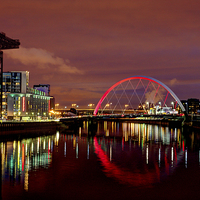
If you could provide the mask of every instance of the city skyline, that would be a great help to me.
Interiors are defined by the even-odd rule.
[[[127,77],[141,75],[152,77],[162,82],[172,89],[177,96],[182,100],[190,98],[200,98],[200,81],[199,77],[200,73],[199,65],[200,61],[199,55],[200,51],[200,11],[199,2],[194,0],[190,1],[191,2],[176,0],[172,2],[154,0],[150,2],[145,0],[138,2],[133,2],[128,0],[106,1],[67,1],[62,0],[56,1],[35,1],[28,2],[24,0],[15,1],[10,0],[1,3],[1,32],[5,32],[7,36],[13,39],[19,39],[21,44],[19,49],[4,51],[4,72],[9,71],[30,71],[30,86],[37,84],[51,84],[51,95],[55,96],[56,100],[61,106],[70,105],[73,103],[86,105],[90,103],[96,104],[107,89],[117,82]]]

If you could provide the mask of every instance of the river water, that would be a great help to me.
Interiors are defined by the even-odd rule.
[[[72,200],[81,199],[176,199],[199,199],[200,177],[200,136],[199,131],[188,131],[177,128],[163,127],[158,125],[136,124],[129,122],[125,122],[103,121],[98,123],[94,130],[91,130],[89,122],[85,121],[82,127],[78,127],[77,130],[71,133],[57,131],[53,134],[32,138],[10,141],[1,141],[0,145],[1,149],[1,199],[68,199]],[[91,135],[91,131],[96,134]]]

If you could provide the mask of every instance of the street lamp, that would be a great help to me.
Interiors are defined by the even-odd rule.
[[[186,111],[187,115],[188,113],[188,106],[189,106],[187,102],[185,103]]]
[[[77,104],[74,103],[73,105],[72,103],[72,107],[76,107]]]
[[[126,104],[125,104],[125,109],[130,105]]]
[[[172,109],[174,109],[174,102],[171,102],[172,106]]]
[[[149,109],[149,102],[146,102],[147,106],[147,109]]]
[[[91,103],[87,105],[89,106],[88,107],[92,108],[94,106],[95,105]]]
[[[58,110],[59,104],[58,102],[56,105],[55,103],[55,108],[56,106]]]

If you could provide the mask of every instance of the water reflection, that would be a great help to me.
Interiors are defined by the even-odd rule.
[[[171,129],[173,128],[166,127],[162,127],[157,125],[145,124],[126,123],[125,121],[124,123],[109,121],[99,121],[97,125],[97,129],[96,134],[97,136],[116,137],[123,137],[126,143],[129,139],[131,137],[139,142],[138,145],[142,146],[143,148],[144,144],[150,141],[158,142],[162,142],[162,144],[164,144],[168,145],[172,142],[178,142],[178,144],[181,140],[181,130],[177,128]],[[87,121],[83,123],[82,133],[88,134],[88,121]]]
[[[88,121],[84,121],[82,126],[77,128],[77,133],[70,135],[63,134],[58,132],[54,135],[25,139],[17,141],[3,142],[0,143],[1,152],[2,180],[2,185],[6,184],[6,182],[10,182],[13,187],[17,184],[22,185],[24,190],[28,192],[30,185],[31,172],[36,171],[45,170],[56,169],[61,169],[62,173],[68,172],[73,173],[73,176],[84,168],[84,172],[90,181],[94,179],[92,175],[93,170],[89,165],[102,165],[93,169],[103,170],[100,172],[94,171],[100,174],[103,172],[109,178],[113,179],[118,183],[136,187],[152,187],[157,183],[164,181],[168,177],[174,174],[175,170],[181,168],[187,169],[193,165],[200,165],[200,158],[199,139],[198,135],[192,132],[188,134],[184,135],[182,130],[178,128],[172,128],[155,125],[127,123],[122,123],[111,121],[101,121],[97,123],[95,136],[90,135],[90,126]],[[53,171],[53,179],[62,177],[57,171]],[[52,179],[50,174],[47,182]],[[36,191],[37,185],[32,184]],[[194,152],[193,157],[190,155]]]
[[[2,178],[2,182],[6,181],[6,180],[10,179],[10,183],[11,181],[14,186],[16,182],[17,183],[23,184],[24,182],[24,190],[28,190],[29,171],[32,170],[30,171],[36,170],[42,167],[47,169],[51,163],[52,161],[52,156],[53,146],[52,142],[55,141],[56,145],[58,145],[59,137],[59,133],[58,133],[54,136],[44,136],[36,138],[25,139],[20,141],[5,142],[1,142],[1,156]]]
[[[95,152],[99,158],[103,167],[104,167],[104,171],[108,177],[112,177],[125,184],[130,184],[133,186],[150,186],[154,183],[162,181],[166,175],[169,175],[173,173],[174,169],[178,164],[184,157],[184,153],[183,149],[178,147],[178,145],[173,144],[173,146],[167,146],[160,143],[147,143],[141,147],[138,143],[133,140],[129,139],[129,142],[122,142],[125,140],[114,139],[112,144],[109,138],[99,138],[95,137],[94,140]]]
[[[94,139],[95,152],[99,158],[106,174],[110,177],[116,178],[119,182],[128,183],[135,186],[138,185],[151,185],[154,183],[161,181],[167,176],[171,175],[181,162],[184,161],[186,169],[188,164],[188,151],[185,147],[186,139],[184,138],[180,128],[172,128],[155,125],[147,124],[124,123],[116,122],[104,121],[98,123],[96,136]],[[192,134],[190,148],[193,149],[194,145],[194,131]],[[140,155],[140,158],[134,159],[135,155]],[[113,140],[109,139],[113,137]]]

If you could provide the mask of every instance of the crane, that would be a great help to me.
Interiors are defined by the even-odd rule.
[[[2,32],[0,32],[0,119],[2,118],[2,97],[3,89],[2,85],[3,79],[3,51],[1,51],[1,50],[14,49],[19,48],[20,43],[18,39],[12,39],[6,36],[6,34]]]

